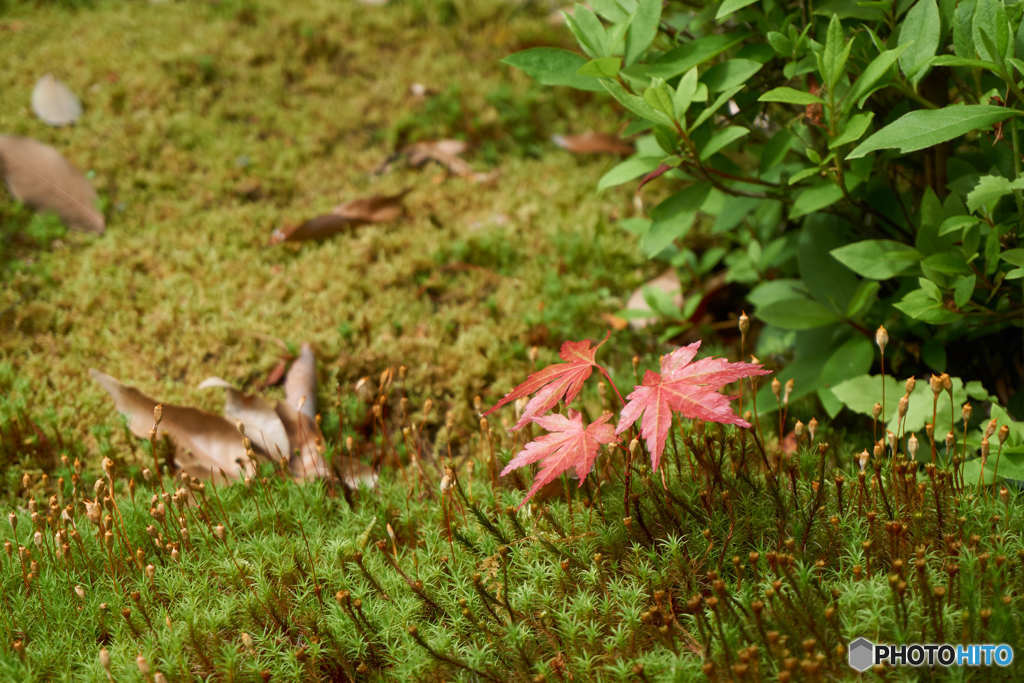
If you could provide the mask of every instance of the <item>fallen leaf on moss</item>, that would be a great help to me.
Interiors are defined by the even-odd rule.
[[[613,135],[592,131],[574,135],[552,135],[552,141],[560,147],[575,154],[601,154],[628,155],[634,153],[634,148],[632,144]]]
[[[324,438],[316,421],[316,372],[315,357],[309,344],[304,342],[299,354],[287,372],[284,382],[285,400],[278,403],[276,410],[288,433],[292,451],[289,463],[293,476],[300,479],[307,479],[329,476],[329,470],[323,455],[325,448]]]
[[[69,228],[102,234],[105,228],[104,216],[95,208],[97,196],[90,182],[53,147],[28,138],[0,135],[0,171],[11,194],[18,200],[38,210],[56,212]]]
[[[309,344],[303,342],[299,355],[292,364],[288,371],[284,381],[284,388],[286,400],[290,406],[312,418],[316,416],[316,380],[315,357]]]
[[[290,446],[289,468],[294,477],[301,480],[320,478],[329,476],[330,472],[323,455],[325,448],[325,442],[319,427],[314,419],[292,407],[287,401],[278,401],[275,410],[287,433]]]
[[[215,480],[234,480],[252,474],[256,469],[247,455],[241,433],[227,419],[195,408],[160,403],[162,412],[161,420],[157,426],[156,437],[168,436],[174,445],[175,464],[190,475]],[[154,426],[154,410],[158,402],[135,388],[124,384],[110,375],[91,368],[90,375],[112,398],[118,411],[127,416],[130,432],[141,438],[149,438]]]
[[[62,126],[72,124],[81,116],[82,108],[80,101],[67,85],[57,79],[51,74],[46,74],[37,81],[34,87],[31,98],[31,106],[36,115],[43,121],[52,126]]]
[[[410,165],[419,168],[432,161],[440,164],[453,174],[464,177],[475,176],[473,169],[460,155],[466,151],[467,145],[464,141],[452,139],[445,139],[434,141],[425,141],[412,144],[405,148],[404,153]]]
[[[199,388],[209,388],[213,387],[225,389],[224,417],[234,423],[241,423],[244,429],[244,433],[255,447],[267,455],[279,460],[290,456],[290,444],[287,432],[273,405],[259,396],[247,395],[238,390],[235,386],[219,377],[210,377],[200,383]]]
[[[323,239],[350,228],[365,224],[395,221],[404,214],[404,198],[410,190],[406,189],[398,194],[368,197],[350,201],[336,207],[330,212],[308,220],[296,226],[275,230],[271,237],[271,245],[286,241],[299,241]]]

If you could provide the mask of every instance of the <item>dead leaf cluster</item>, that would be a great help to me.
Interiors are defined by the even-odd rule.
[[[199,388],[222,388],[225,392],[223,417],[196,408],[162,403],[106,374],[94,369],[90,371],[91,375],[112,398],[117,409],[127,417],[129,430],[137,437],[155,440],[167,437],[173,445],[174,465],[192,476],[221,481],[230,481],[251,476],[255,473],[254,455],[284,464],[296,481],[331,477],[331,470],[324,458],[325,442],[316,418],[316,378],[315,357],[309,345],[304,344],[298,358],[293,362],[284,379],[285,400],[273,403],[257,395],[247,395],[222,378],[210,376],[200,384]],[[376,485],[376,472],[353,457],[339,455],[334,458],[335,470],[346,486],[357,489],[360,484]]]

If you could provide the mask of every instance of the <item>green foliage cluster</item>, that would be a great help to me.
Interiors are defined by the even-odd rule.
[[[624,108],[630,133],[638,135],[636,154],[609,171],[598,185],[601,190],[641,178],[669,186],[673,191],[644,218],[630,223],[646,256],[676,265],[684,280],[700,281],[711,268],[749,287],[748,300],[767,327],[760,340],[762,354],[795,347],[795,364],[782,378],[799,377],[798,389],[816,390],[830,415],[842,408],[830,387],[869,371],[872,330],[884,322],[892,337],[890,367],[909,375],[922,366],[979,377],[1017,411],[1024,399],[1012,380],[999,387],[999,376],[1021,376],[1020,328],[1024,322],[1024,247],[1024,195],[1019,128],[1024,106],[1024,5],[996,0],[884,0],[868,3],[840,0],[817,3],[737,0],[697,4],[656,0],[602,0],[575,7],[565,19],[583,54],[545,46],[515,53],[505,60],[543,83],[609,93]]]
[[[113,464],[96,478],[65,458],[48,477],[25,475],[8,500],[14,507],[3,530],[0,677],[10,680],[106,680],[105,660],[115,680],[218,678],[292,680],[582,680],[823,679],[846,675],[845,644],[861,635],[879,642],[1007,642],[1019,650],[1024,579],[1023,509],[1015,492],[977,486],[959,469],[911,462],[901,453],[876,456],[860,468],[822,440],[824,430],[804,431],[793,456],[764,451],[753,432],[697,427],[675,431],[660,478],[635,461],[629,471],[619,450],[598,459],[601,484],[556,482],[541,493],[544,499],[516,512],[523,482],[495,480],[496,467],[517,447],[487,428],[472,437],[468,457],[436,460],[409,447],[404,457],[376,438],[384,464],[378,490],[347,490],[325,481],[301,486],[267,464],[259,477],[225,487]]]

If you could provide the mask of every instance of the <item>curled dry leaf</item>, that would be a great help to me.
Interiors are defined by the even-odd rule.
[[[315,358],[309,343],[303,343],[299,355],[293,363],[288,371],[284,381],[284,388],[286,401],[292,408],[305,414],[311,418],[315,418],[316,412],[316,375]]]
[[[51,74],[45,74],[37,82],[34,87],[31,98],[31,105],[34,112],[44,122],[52,126],[61,126],[74,123],[81,115],[82,111],[81,103],[77,96],[62,82],[57,79]]]
[[[395,221],[404,214],[404,198],[411,190],[407,189],[395,195],[387,195],[356,199],[337,206],[330,212],[305,221],[299,225],[273,231],[270,244],[276,244],[285,241],[299,241],[323,239],[349,228],[371,223],[388,222]]]
[[[471,166],[460,155],[466,151],[467,145],[464,141],[452,139],[442,139],[444,140],[418,142],[408,146],[403,152],[411,166],[418,168],[432,161],[438,163],[447,169],[452,174],[464,177],[475,176]]]
[[[324,439],[316,420],[316,372],[315,357],[309,344],[303,343],[299,355],[289,369],[284,381],[285,400],[278,403],[276,410],[288,433],[292,449],[290,465],[293,476],[304,479],[329,476],[328,467],[323,457]]]
[[[28,138],[0,135],[0,171],[11,194],[18,200],[39,210],[56,212],[70,228],[102,234],[105,228],[104,216],[95,208],[97,194],[85,176],[52,147]]]
[[[232,480],[252,474],[256,469],[246,454],[242,434],[227,419],[194,408],[162,403],[162,418],[157,428],[157,438],[167,435],[174,444],[176,465],[193,476],[219,480]],[[90,375],[112,398],[117,409],[127,417],[131,432],[141,438],[148,438],[154,426],[153,411],[158,402],[133,387],[124,384],[110,375],[91,368]]]
[[[613,135],[592,131],[575,135],[552,135],[552,141],[560,147],[575,154],[601,154],[628,155],[633,153],[634,149],[632,144]]]
[[[315,419],[293,408],[287,400],[277,402],[275,410],[287,433],[291,451],[289,467],[292,474],[296,479],[305,480],[327,477],[331,473],[323,456],[325,448],[324,438]]]
[[[208,388],[215,387],[225,389],[225,399],[224,416],[233,423],[241,423],[245,434],[254,446],[267,455],[279,460],[290,456],[290,445],[287,432],[273,405],[259,396],[253,396],[244,394],[228,382],[218,377],[209,377],[200,384],[198,388]]]

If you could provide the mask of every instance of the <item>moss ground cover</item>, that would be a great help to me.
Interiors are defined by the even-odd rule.
[[[0,531],[0,680],[135,680],[841,680],[851,676],[843,648],[858,635],[880,642],[1008,642],[1021,652],[1022,510],[1014,485],[979,487],[941,447],[934,464],[925,445],[912,463],[901,440],[858,466],[871,424],[793,429],[793,419],[812,416],[806,401],[761,419],[762,431],[674,422],[656,474],[640,440],[602,451],[585,483],[560,477],[519,510],[531,472],[497,473],[540,430],[508,433],[512,408],[479,422],[484,405],[551,360],[563,339],[602,338],[604,313],[620,309],[628,292],[653,274],[616,218],[633,212],[625,191],[593,196],[594,183],[613,161],[570,156],[549,144],[549,134],[608,128],[608,103],[585,94],[558,96],[497,65],[511,51],[566,41],[544,2],[393,1],[382,8],[353,2],[20,3],[0,1],[1,130],[51,143],[90,173],[104,203],[109,228],[102,237],[80,235],[8,201],[0,204],[0,467],[6,525]],[[219,409],[221,394],[196,388],[210,374],[255,391],[283,353],[294,353],[305,340],[316,347],[326,457],[353,456],[380,469],[379,485],[350,490],[334,479],[298,486],[271,462],[250,480],[222,487],[180,477],[164,466],[170,445],[133,439],[86,369],[96,366],[169,402]],[[347,199],[409,189],[406,219],[361,227],[323,242],[267,246],[272,229],[316,215]],[[470,142],[469,163],[495,178],[484,183],[384,162],[407,143],[453,137]],[[32,84],[50,70],[80,93],[87,113],[71,128],[48,129],[28,111]],[[657,364],[653,336],[622,331],[602,349],[602,358],[621,389]],[[589,418],[622,408],[607,387],[587,386],[578,405]],[[1014,670],[954,671],[950,678],[1015,676]],[[882,673],[887,680],[917,680],[923,672],[907,669]],[[770,433],[780,418],[789,443]]]
[[[113,415],[101,391],[88,380],[87,367],[98,366],[171,401],[212,407],[217,398],[194,387],[209,374],[249,385],[260,381],[282,352],[272,339],[315,344],[325,379],[334,375],[350,386],[360,377],[404,362],[419,393],[449,402],[464,416],[472,396],[526,362],[526,349],[601,331],[600,312],[620,309],[624,292],[641,281],[640,261],[607,217],[624,210],[622,194],[598,202],[581,200],[612,161],[573,158],[550,144],[548,135],[598,124],[601,107],[562,102],[497,61],[518,46],[559,39],[544,7],[518,3],[453,4],[446,12],[434,3],[400,3],[380,8],[354,3],[98,3],[74,11],[55,4],[15,4],[3,16],[0,130],[49,142],[89,173],[107,205],[108,232],[100,238],[82,237],[4,201],[0,220],[4,233],[0,343],[5,411],[52,412],[60,428],[80,439]],[[407,219],[394,224],[367,226],[322,243],[267,247],[272,229],[311,217],[349,198],[393,192],[411,186]],[[467,158],[478,171],[498,171],[492,183],[446,178],[439,166],[374,173],[396,148],[407,143],[444,137],[464,138],[474,146]],[[50,129],[32,116],[28,104],[32,85],[44,71],[53,71],[80,93],[87,112],[73,128]],[[423,98],[409,94],[414,82],[429,89]]]

